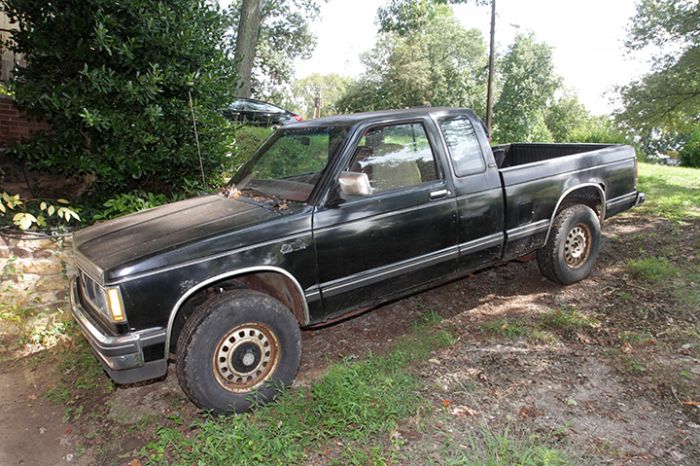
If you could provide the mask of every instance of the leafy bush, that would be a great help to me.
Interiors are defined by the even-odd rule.
[[[700,167],[700,128],[698,128],[688,134],[684,143],[679,152],[679,154],[681,165],[689,167]]]
[[[223,44],[228,25],[226,17],[215,2],[208,0],[177,0],[157,2],[147,0],[58,2],[39,0],[1,0],[0,5],[10,19],[20,25],[6,46],[15,52],[27,55],[27,65],[18,69],[11,85],[18,106],[30,115],[45,119],[53,129],[15,146],[13,153],[34,169],[72,174],[91,172],[97,176],[97,183],[102,192],[145,188],[166,192],[186,181],[201,180],[200,164],[193,130],[192,111],[196,117],[204,170],[212,182],[221,171],[231,150],[233,134],[231,126],[218,111],[232,100],[236,82],[234,64]]]
[[[0,201],[0,218],[4,221],[9,221],[10,216],[12,223],[21,230],[28,230],[34,228],[61,228],[75,220],[77,222],[81,221],[80,217],[74,208],[69,207],[69,202],[64,199],[59,199],[55,201],[38,199],[34,199],[22,200],[18,194],[13,195],[3,192]]]
[[[111,219],[128,214],[141,211],[171,202],[184,199],[184,194],[175,194],[170,196],[137,190],[127,193],[123,193],[109,199],[103,204],[103,209],[98,213],[92,216],[94,221]]]

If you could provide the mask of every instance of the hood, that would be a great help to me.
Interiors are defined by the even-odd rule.
[[[209,195],[165,205],[98,224],[74,233],[74,243],[78,264],[103,282],[110,280],[115,270],[203,239],[242,229],[265,221],[278,216],[275,212],[253,203],[240,200],[230,200],[218,195]]]

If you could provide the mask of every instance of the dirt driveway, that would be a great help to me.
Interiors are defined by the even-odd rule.
[[[540,278],[535,262],[514,262],[379,308],[356,318],[326,328],[304,332],[304,355],[296,386],[308,384],[319,377],[331,362],[389,351],[395,338],[409,331],[412,322],[427,310],[439,313],[458,341],[412,368],[424,382],[423,395],[446,413],[427,430],[417,429],[408,422],[402,428],[404,457],[416,464],[445,463],[479,429],[514,429],[524,432],[546,433],[582,463],[636,464],[700,464],[700,335],[697,289],[692,274],[697,273],[700,225],[696,222],[679,226],[662,219],[628,215],[607,222],[601,257],[590,279],[565,289]],[[66,353],[29,358],[3,365],[0,375],[0,464],[125,464],[141,456],[138,450],[154,437],[155,430],[175,414],[186,422],[200,415],[181,392],[172,371],[164,381],[117,389],[104,381],[86,383],[80,379],[81,366],[66,365]],[[657,260],[676,271],[659,279],[629,261]],[[81,347],[68,354],[84,354]]]

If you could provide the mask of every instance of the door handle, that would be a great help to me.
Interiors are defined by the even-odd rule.
[[[442,189],[436,191],[430,192],[430,199],[432,200],[441,198],[446,196],[449,195],[449,191],[446,189]]]

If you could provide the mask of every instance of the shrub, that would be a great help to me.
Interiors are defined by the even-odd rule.
[[[93,221],[110,219],[159,206],[171,202],[184,199],[184,195],[180,194],[175,194],[169,197],[163,194],[157,194],[138,190],[128,193],[123,193],[113,197],[104,202],[103,207],[100,212],[92,216]]]
[[[193,129],[191,102],[197,120],[204,172],[213,180],[223,167],[233,138],[230,125],[218,111],[233,99],[236,81],[233,63],[223,44],[228,22],[216,3],[209,0],[177,0],[158,2],[148,0],[57,2],[41,0],[1,0],[0,5],[10,19],[19,25],[7,47],[27,56],[27,65],[17,69],[11,87],[19,107],[29,115],[44,118],[53,129],[15,146],[12,153],[34,169],[72,174],[90,172],[95,174],[98,186],[104,190],[128,191],[137,187],[167,191],[185,181],[201,180],[200,164]]]
[[[700,128],[688,133],[682,146],[679,152],[679,156],[681,165],[691,167],[700,167]]]
[[[68,224],[82,221],[75,208],[69,207],[69,202],[64,199],[53,200],[33,199],[23,199],[17,194],[13,195],[3,192],[0,198],[0,224],[12,222],[16,227],[22,230],[28,230],[34,228],[63,228]]]

